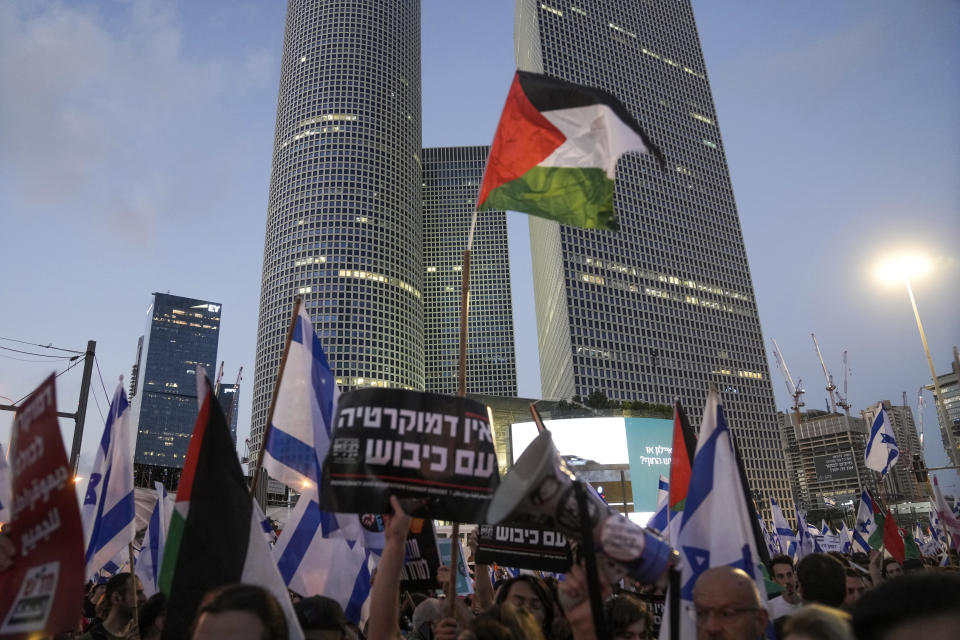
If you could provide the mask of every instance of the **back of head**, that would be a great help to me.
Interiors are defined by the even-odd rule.
[[[858,640],[881,640],[896,631],[898,637],[924,638],[957,637],[956,633],[960,626],[960,574],[945,572],[915,573],[884,582],[861,597],[853,611],[853,627]]]
[[[833,557],[824,553],[816,553],[808,555],[801,559],[797,565],[796,571],[802,599],[805,604],[817,603],[833,607],[841,606],[846,596],[846,573],[844,565]]]
[[[608,600],[605,605],[605,616],[611,632],[615,634],[626,632],[627,628],[639,621],[643,621],[645,630],[648,636],[652,632],[653,622],[652,616],[642,601],[631,595],[621,593]]]
[[[165,617],[168,602],[167,598],[161,591],[149,597],[139,608],[138,613],[138,619],[139,631],[141,638],[146,637],[151,630],[157,631],[163,624],[157,624],[159,619]]]
[[[318,630],[343,631],[347,628],[347,622],[342,607],[336,600],[323,596],[318,595],[300,599],[293,607],[303,631]]]
[[[263,588],[255,585],[237,583],[219,587],[206,594],[197,612],[195,623],[205,614],[218,614],[237,611],[249,613],[260,620],[264,628],[263,640],[287,640],[287,625],[282,608],[274,596]]]
[[[437,598],[427,598],[417,605],[412,616],[412,623],[414,631],[420,631],[423,625],[431,623],[443,617],[443,605]]]
[[[531,613],[508,602],[495,604],[472,620],[469,626],[469,630],[475,640],[544,640],[544,633]]]
[[[791,615],[787,620],[783,628],[782,637],[786,640],[790,640],[792,635],[795,638],[814,638],[820,640],[854,640],[850,622],[850,615],[845,612],[830,607],[815,604],[805,606]]]

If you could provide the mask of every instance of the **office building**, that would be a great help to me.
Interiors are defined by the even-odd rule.
[[[937,375],[937,382],[942,397],[937,397],[936,388],[932,383],[924,387],[933,393],[944,448],[948,455],[951,465],[960,467],[960,352],[956,346],[953,349],[953,358],[951,364],[951,373]]]
[[[775,406],[748,262],[722,141],[690,0],[667,3],[623,0],[517,0],[514,40],[518,67],[610,91],[619,98],[664,153],[668,164],[664,171],[652,155],[627,154],[617,165],[615,204],[621,227],[620,233],[581,229],[529,217],[543,397],[550,398],[585,396],[597,388],[616,400],[640,400],[668,404],[679,396],[694,423],[699,423],[709,382],[715,384],[722,394],[731,428],[738,440],[751,488],[760,506],[776,497],[790,518],[793,514],[789,483],[780,445]]]
[[[888,400],[881,400],[860,412],[869,430],[878,412],[878,406],[882,404],[889,418],[899,450],[899,457],[897,462],[884,479],[884,495],[889,502],[910,502],[928,499],[924,485],[918,482],[913,471],[913,454],[921,453],[920,443],[911,408],[905,405],[901,406],[894,405]]]
[[[138,343],[137,384],[131,403],[131,424],[136,430],[135,473],[138,486],[152,487],[153,480],[162,481],[171,491],[176,487],[197,418],[197,367],[204,367],[211,378],[215,375],[221,313],[221,305],[214,302],[154,292],[145,334]]]
[[[221,383],[218,387],[217,392],[217,399],[226,419],[234,446],[237,444],[237,425],[239,409],[239,384],[225,384]]]
[[[376,386],[424,389],[421,170],[420,3],[416,0],[383,2],[288,0],[266,226],[253,395],[251,454],[257,454],[295,296],[302,296],[342,389]]]
[[[455,395],[458,391],[459,338],[464,250],[467,244],[478,191],[489,147],[423,148],[423,253],[425,269],[423,290],[424,312],[425,391]],[[509,259],[508,254],[506,213],[502,211],[485,211],[478,214],[471,251],[466,383],[467,392],[497,396],[517,396],[517,387]]]
[[[795,412],[777,414],[782,440],[782,449],[786,454],[787,467],[797,505],[815,520],[842,511],[850,512],[857,503],[864,488],[876,493],[875,473],[866,468],[864,454],[869,427],[863,418],[815,410],[801,413],[799,423]]]

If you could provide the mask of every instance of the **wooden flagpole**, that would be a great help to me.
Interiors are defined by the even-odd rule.
[[[137,578],[135,572],[133,541],[128,544],[129,567],[130,575],[130,588],[133,605],[133,619],[132,637],[136,640],[140,640],[139,629],[139,610],[137,594]]]
[[[296,296],[292,315],[286,336],[284,348],[280,364],[275,381],[268,413],[260,443],[257,461],[251,483],[250,494],[254,496],[257,488],[270,429],[277,399],[277,394],[284,370],[293,333],[299,313],[302,297]]]
[[[458,397],[466,397],[466,375],[468,332],[469,297],[470,264],[473,229],[472,225],[467,247],[464,252],[463,259],[460,322],[459,348],[458,387]],[[449,582],[446,586],[446,595],[448,603],[448,616],[455,617],[456,583],[458,574],[459,556],[459,522],[452,522]],[[473,224],[476,222],[476,213],[474,213]]]

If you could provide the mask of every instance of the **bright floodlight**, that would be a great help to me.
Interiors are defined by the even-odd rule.
[[[906,254],[883,261],[877,268],[875,273],[878,279],[884,282],[902,282],[903,280],[925,275],[930,271],[931,267],[930,261],[924,256],[916,254]]]

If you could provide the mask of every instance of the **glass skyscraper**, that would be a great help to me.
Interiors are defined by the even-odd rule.
[[[418,0],[375,1],[369,0],[288,0],[266,228],[253,397],[251,450],[258,451],[295,295],[302,294],[341,388],[376,386],[422,389],[424,385],[421,171],[420,5]]]
[[[531,241],[543,396],[550,399],[585,395],[598,388],[614,399],[668,403],[679,396],[695,424],[699,422],[709,382],[722,393],[729,422],[737,438],[757,505],[769,513],[769,498],[776,497],[786,512],[793,512],[761,329],[737,210],[690,0],[666,3],[625,0],[518,0],[515,15],[515,44],[518,67],[607,90],[618,96],[667,157],[667,169],[662,171],[652,156],[627,155],[618,163],[615,202],[621,226],[620,233],[579,229],[530,216]]]
[[[458,391],[459,333],[463,255],[489,148],[485,146],[428,148],[423,150],[424,292],[425,391],[455,395]],[[516,397],[517,388],[506,215],[504,211],[485,211],[478,214],[471,256],[466,389],[470,393]]]
[[[135,458],[136,474],[139,486],[152,486],[151,480],[163,481],[169,489],[174,489],[182,467],[197,418],[197,368],[203,366],[211,379],[215,376],[221,312],[220,303],[154,292],[154,301],[150,308],[146,332],[138,346],[138,359],[134,366],[138,373],[134,395],[131,400],[131,423],[137,430]]]

